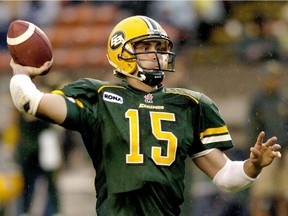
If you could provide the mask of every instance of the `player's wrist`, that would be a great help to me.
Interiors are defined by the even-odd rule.
[[[252,178],[257,178],[260,173],[261,173],[262,169],[262,167],[257,165],[256,164],[252,162],[251,158],[247,159],[244,163],[243,168],[246,175]]]
[[[17,74],[12,77],[10,81],[10,92],[13,102],[15,106],[19,111],[23,113],[27,113],[32,115],[35,116],[40,102],[44,94],[44,93],[38,90],[31,80],[31,79],[28,75],[22,74]]]

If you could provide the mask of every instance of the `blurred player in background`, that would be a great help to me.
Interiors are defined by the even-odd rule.
[[[254,146],[251,149],[250,157],[245,161],[233,161],[228,158],[223,151],[234,146],[226,125],[213,101],[201,93],[179,88],[166,88],[161,85],[165,72],[174,72],[174,60],[173,43],[159,24],[153,19],[143,16],[133,16],[123,20],[114,27],[108,39],[108,59],[114,70],[114,74],[123,81],[119,83],[111,83],[93,79],[81,79],[51,93],[44,93],[36,88],[31,79],[49,68],[53,62],[48,62],[39,68],[24,67],[11,62],[14,75],[11,80],[10,89],[15,106],[21,111],[60,125],[68,129],[79,131],[96,170],[95,184],[97,195],[96,211],[98,216],[105,215],[130,216],[139,215],[179,215],[183,199],[185,167],[184,166],[187,155],[218,186],[224,190],[234,192],[241,190],[250,186],[257,178],[263,167],[268,166],[276,157],[281,158],[280,147],[275,136],[264,141],[265,132],[260,132]]]
[[[57,139],[57,134],[48,122],[36,118],[30,115],[22,115],[19,120],[20,136],[17,152],[17,157],[18,161],[21,166],[24,179],[24,190],[22,195],[22,199],[20,199],[20,214],[24,216],[31,214],[36,205],[35,199],[37,190],[36,184],[42,181],[42,186],[45,181],[47,184],[47,192],[44,197],[40,197],[46,201],[43,211],[43,216],[52,216],[57,214],[60,212],[59,193],[57,186],[57,172],[59,169],[60,165],[58,157],[59,151],[50,153],[54,145],[59,145],[59,141]],[[45,157],[43,160],[42,152],[45,151]],[[50,147],[44,147],[47,143]],[[45,162],[48,160],[52,162]],[[54,156],[48,156],[52,154]]]
[[[270,216],[275,215],[288,215],[288,204],[287,199],[288,187],[287,182],[288,176],[287,151],[288,135],[287,137],[288,125],[288,98],[282,91],[281,81],[284,68],[277,60],[271,60],[262,64],[261,71],[261,87],[257,93],[252,99],[250,108],[249,117],[250,121],[249,126],[249,137],[255,136],[260,131],[264,130],[269,137],[272,134],[277,136],[279,142],[282,143],[283,159],[275,162],[261,173],[261,178],[251,189],[251,199],[252,197],[251,213],[253,216],[264,215]]]

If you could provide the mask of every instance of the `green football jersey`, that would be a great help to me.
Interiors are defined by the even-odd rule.
[[[223,150],[231,148],[233,144],[226,125],[213,101],[203,94],[185,89],[177,88],[161,88],[149,93],[138,90],[130,86],[124,81],[115,84],[92,79],[81,79],[62,88],[58,93],[65,95],[68,109],[68,115],[62,126],[68,129],[80,131],[84,143],[91,158],[96,171],[95,185],[97,194],[97,215],[150,215],[180,215],[180,206],[183,201],[185,160],[188,156],[193,157],[207,149],[216,148]]]

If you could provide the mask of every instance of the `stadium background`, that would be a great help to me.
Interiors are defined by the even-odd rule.
[[[214,100],[220,109],[230,128],[232,136],[237,144],[236,148],[246,151],[248,147],[246,142],[247,136],[246,126],[248,122],[246,115],[250,98],[259,87],[258,81],[260,74],[260,62],[252,62],[248,63],[240,59],[237,54],[238,44],[242,37],[244,24],[252,20],[260,14],[273,21],[273,32],[280,40],[287,35],[288,21],[286,15],[287,2],[269,1],[242,2],[224,1],[227,13],[221,23],[212,24],[209,39],[201,40],[193,36],[189,40],[181,44],[176,59],[176,73],[167,75],[167,85],[172,87],[183,86],[195,90],[204,92]],[[80,77],[90,77],[112,81],[116,80],[113,76],[106,57],[106,42],[110,31],[117,22],[127,16],[139,13],[149,14],[138,1],[132,2],[125,1],[122,5],[118,2],[88,1],[79,2],[75,1],[63,1],[58,8],[58,12],[54,20],[44,26],[39,25],[47,34],[50,39],[54,49],[54,63],[52,71],[45,77],[37,78],[37,81],[55,87],[68,81],[74,80]],[[62,201],[63,214],[68,216],[81,215],[93,215],[94,205],[93,171],[85,153],[78,152],[71,163],[71,168],[60,172],[59,185]],[[9,67],[10,55],[5,47],[6,42],[3,36],[0,41],[1,46],[0,55],[0,129],[2,133],[11,123],[14,109],[9,96],[9,80],[12,72]],[[170,22],[160,22],[174,41],[181,41],[181,31]],[[283,54],[281,61],[286,65],[286,55],[288,44],[283,43],[279,52]],[[284,84],[288,79],[288,74],[284,73]],[[14,16],[15,20],[22,17]],[[283,87],[286,92],[288,85]]]

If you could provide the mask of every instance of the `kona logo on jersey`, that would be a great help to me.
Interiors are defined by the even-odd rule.
[[[124,33],[122,32],[116,32],[112,37],[110,41],[110,45],[111,49],[115,49],[114,50],[120,47],[120,45],[124,43],[125,42],[124,37]]]
[[[160,106],[150,105],[140,103],[139,106],[139,108],[154,109],[158,109],[161,110],[159,109],[163,110],[164,108],[164,106]]]
[[[108,92],[104,92],[103,96],[103,100],[110,102],[121,104],[123,104],[123,98],[121,96]]]

